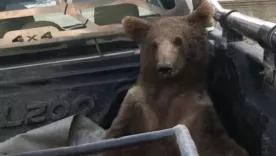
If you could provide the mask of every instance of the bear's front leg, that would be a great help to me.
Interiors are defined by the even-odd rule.
[[[136,86],[134,86],[128,91],[123,101],[119,110],[118,114],[112,123],[111,127],[107,130],[106,134],[105,139],[117,138],[129,135],[136,134],[141,132],[141,123],[143,123],[143,118],[142,120],[143,113],[141,105],[143,104],[143,95],[140,88]],[[119,156],[128,155],[126,151],[118,150],[115,152],[106,152],[100,155],[103,156]]]
[[[133,87],[129,89],[123,101],[119,110],[118,114],[113,121],[111,127],[107,130],[106,134],[105,139],[122,137],[123,136],[129,135],[136,134],[142,131],[141,127],[143,123],[143,119],[144,113],[142,107],[144,104],[144,98],[143,93],[140,87],[138,86],[133,86]]]

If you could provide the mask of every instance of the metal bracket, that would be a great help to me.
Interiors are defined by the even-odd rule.
[[[236,42],[244,40],[243,39],[243,35],[233,30],[229,29],[226,27],[224,28],[223,29],[222,33],[222,37],[224,40],[224,48],[227,49],[227,47],[228,43],[232,42]],[[226,51],[226,55],[229,57],[235,58],[235,52],[227,50]]]
[[[243,39],[243,35],[239,33],[238,32],[231,29],[227,26],[226,20],[229,15],[234,12],[237,12],[237,10],[229,10],[231,11],[223,12],[220,19],[219,18],[219,22],[222,28],[222,34],[223,38],[225,38],[226,43],[224,44],[230,43],[228,42],[241,41]]]
[[[269,50],[265,49],[264,52],[263,60],[264,62],[264,71],[261,73],[264,77],[264,79],[268,84],[273,85],[274,85],[275,75],[276,72],[275,67],[275,54]]]
[[[229,15],[234,12],[239,12],[236,10],[230,10],[228,11],[222,12],[221,17],[220,16],[219,22],[223,28],[227,28],[227,25],[226,20]]]
[[[222,36],[226,38],[226,41],[227,43],[237,41],[242,41],[243,39],[243,35],[233,30],[225,28],[223,28]]]

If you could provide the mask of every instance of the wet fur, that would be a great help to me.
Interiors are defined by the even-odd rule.
[[[106,139],[112,138],[116,138],[128,135],[170,128],[178,124],[183,124],[188,127],[198,149],[200,156],[248,156],[247,152],[228,136],[222,126],[214,109],[213,104],[206,91],[206,68],[208,65],[209,57],[205,27],[212,15],[212,7],[207,2],[202,4],[195,12],[185,17],[165,17],[150,23],[144,20],[133,17],[126,17],[123,21],[123,25],[126,32],[133,40],[140,44],[141,52],[141,65],[140,74],[136,83],[128,92],[124,99],[118,114],[111,126],[106,135]],[[127,149],[103,153],[106,156],[176,156],[180,155],[173,137],[159,142],[147,144],[142,147],[136,147],[129,150]],[[161,61],[159,55],[162,55],[165,60],[172,60],[177,74],[162,79],[156,72],[156,64]],[[173,46],[175,37],[180,35],[182,42],[177,48]],[[157,50],[154,44],[163,47]],[[164,46],[165,43],[169,45]],[[169,55],[176,55],[175,57]]]

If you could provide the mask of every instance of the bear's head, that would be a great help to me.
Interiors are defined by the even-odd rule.
[[[139,44],[140,48],[141,69],[141,73],[147,74],[151,76],[155,75],[159,78],[168,79],[181,76],[191,76],[196,73],[203,72],[199,70],[206,69],[209,55],[207,50],[208,44],[206,29],[205,29],[211,20],[213,12],[213,7],[207,0],[203,0],[200,6],[195,11],[188,15],[183,17],[163,17],[157,20],[151,21],[135,17],[126,16],[122,21],[123,27],[127,35],[133,40]]]

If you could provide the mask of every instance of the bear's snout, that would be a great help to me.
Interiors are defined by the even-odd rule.
[[[157,66],[157,72],[161,74],[165,74],[166,75],[171,73],[173,68],[172,69],[172,65],[167,63],[159,63]]]

